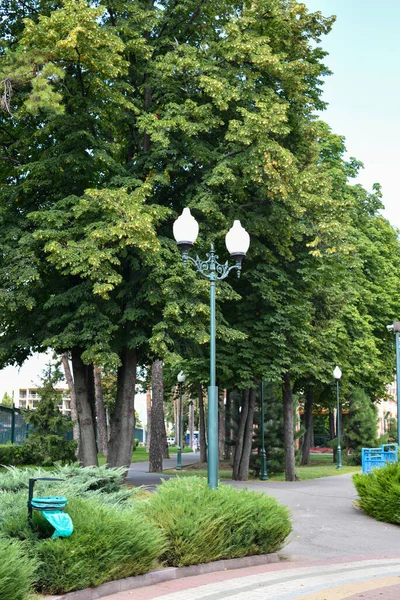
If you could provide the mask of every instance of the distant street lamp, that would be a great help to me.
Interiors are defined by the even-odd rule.
[[[180,398],[179,402],[178,419],[177,452],[177,463],[176,470],[182,470],[182,448],[183,444],[182,427],[182,385],[185,381],[186,377],[182,370],[180,371],[177,378],[179,384]]]
[[[394,331],[395,333],[396,362],[396,381],[397,403],[397,441],[400,445],[400,385],[399,381],[400,377],[400,353],[399,342],[400,322],[395,322],[391,325],[388,325],[387,328],[390,331]]]
[[[342,375],[342,372],[338,366],[336,366],[333,373],[334,377],[336,381],[337,408],[337,436],[338,440],[337,453],[337,469],[342,469],[341,448],[341,438],[340,415],[339,391],[339,381]]]
[[[266,459],[265,442],[264,438],[265,434],[264,413],[264,385],[262,380],[260,388],[261,393],[261,461],[260,480],[264,481],[268,480],[266,464]]]
[[[217,262],[218,257],[215,253],[213,244],[207,256],[207,260],[201,260],[197,255],[195,259],[189,256],[189,251],[192,247],[198,235],[199,225],[190,212],[190,208],[184,208],[182,215],[174,222],[173,233],[176,241],[181,250],[185,268],[189,260],[193,263],[197,271],[209,280],[210,284],[210,385],[208,389],[208,483],[210,489],[216,489],[218,485],[218,389],[216,385],[216,328],[215,305],[215,285],[217,280],[225,279],[231,270],[237,270],[239,278],[242,261],[246,254],[250,244],[250,237],[246,230],[241,226],[240,221],[235,220],[232,227],[225,236],[225,243],[228,251],[237,264],[228,267],[228,260],[223,265]]]

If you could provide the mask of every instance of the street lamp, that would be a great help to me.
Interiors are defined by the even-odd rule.
[[[261,461],[260,480],[264,481],[268,479],[266,465],[266,453],[265,448],[264,431],[265,427],[264,422],[264,385],[262,379],[261,381],[261,422]]]
[[[341,452],[341,439],[340,418],[340,414],[339,391],[339,381],[342,375],[342,372],[338,366],[336,366],[333,372],[333,375],[336,380],[336,384],[337,406],[337,436],[338,440],[337,453],[337,469],[342,469]]]
[[[396,362],[396,381],[397,403],[397,441],[400,445],[400,386],[399,382],[400,376],[400,353],[399,342],[400,322],[395,322],[391,325],[388,325],[387,328],[390,331],[394,331],[395,333]]]
[[[183,262],[185,267],[189,261],[193,263],[197,271],[209,280],[210,284],[210,384],[208,388],[208,483],[210,489],[216,489],[218,485],[218,389],[216,385],[216,329],[215,306],[215,285],[217,280],[225,279],[231,270],[236,269],[239,278],[243,258],[246,254],[250,244],[250,237],[246,230],[241,226],[240,221],[235,220],[233,225],[225,237],[225,243],[228,251],[237,264],[228,267],[228,260],[223,265],[217,262],[218,257],[215,253],[213,244],[207,256],[207,260],[201,260],[196,254],[196,258],[192,258],[189,253],[198,235],[199,227],[197,222],[190,212],[190,208],[184,208],[181,216],[173,224],[173,234],[178,246],[181,250]]]
[[[179,385],[180,397],[178,415],[178,419],[177,452],[177,463],[176,470],[182,470],[182,448],[183,444],[182,427],[182,385],[185,381],[186,377],[182,370],[180,371],[177,378]]]

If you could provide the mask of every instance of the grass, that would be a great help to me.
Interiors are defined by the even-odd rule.
[[[355,473],[360,471],[360,467],[349,466],[345,466],[340,470],[336,469],[336,465],[333,461],[331,454],[313,454],[310,458],[311,464],[308,466],[296,467],[296,472],[300,480],[308,480],[350,473]],[[207,463],[198,463],[186,466],[179,473],[180,477],[197,475],[203,477],[207,477]],[[232,470],[228,461],[220,461],[219,468],[219,479],[232,479]],[[284,473],[269,475],[269,481],[284,481],[285,477]],[[164,474],[177,474],[175,469],[164,470]],[[258,480],[258,477],[253,477],[250,472],[248,480]]]
[[[146,446],[139,446],[133,451],[131,459],[131,463],[144,462],[149,461],[149,455],[146,451]],[[99,466],[106,464],[106,459],[100,452],[98,455]],[[169,446],[169,451],[170,455],[177,453],[177,446]],[[186,447],[183,449],[183,453],[188,453],[192,452],[191,448]]]

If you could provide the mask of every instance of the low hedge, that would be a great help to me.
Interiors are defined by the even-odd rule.
[[[133,490],[124,485],[120,469],[90,468],[81,469],[76,466],[58,467],[51,475],[63,477],[61,482],[36,482],[35,495],[55,494],[68,496],[67,510],[74,524],[74,533],[68,538],[49,539],[54,530],[38,511],[33,511],[33,529],[29,528],[27,522],[27,482],[29,477],[43,475],[41,470],[8,468],[0,484],[0,535],[10,543],[15,552],[29,551],[31,570],[26,571],[22,559],[21,577],[26,573],[28,585],[34,568],[39,564],[35,589],[46,594],[57,594],[99,585],[117,579],[146,573],[157,565],[180,566],[195,564],[221,559],[273,552],[281,547],[291,529],[288,509],[266,495],[221,485],[218,490],[209,490],[206,480],[198,477],[172,479],[162,484],[154,494],[145,493],[141,488]],[[23,596],[4,596],[0,593],[1,600],[22,600]],[[9,562],[5,561],[7,574],[15,572]]]
[[[16,444],[0,444],[0,465],[14,465],[12,466],[22,465],[26,463],[26,454],[24,450],[24,446]]]
[[[238,490],[226,485],[221,484],[218,490],[210,490],[205,479],[197,477],[178,477],[162,483],[157,492],[150,497],[142,506],[146,516],[160,528],[166,537],[167,545],[160,558],[166,566],[182,566],[199,564],[212,561],[274,552],[281,548],[291,529],[291,524],[288,509],[271,497],[246,490]]]
[[[37,561],[26,554],[26,545],[19,541],[0,537],[0,596],[1,600],[26,600],[34,582],[34,574],[37,567]]]
[[[353,481],[360,499],[360,505],[364,512],[377,520],[391,523],[400,524],[400,463],[388,463],[384,467],[374,470],[367,474],[362,474],[358,473],[353,475]]]
[[[62,593],[99,585],[116,579],[143,574],[155,567],[156,561],[165,544],[162,532],[153,524],[145,520],[132,503],[126,506],[105,505],[96,500],[73,498],[69,501],[67,510],[71,517],[74,525],[74,532],[69,538],[40,540],[33,545],[33,551],[41,563],[37,590],[52,594]],[[44,529],[48,527],[43,518],[41,524],[37,516],[37,524]]]

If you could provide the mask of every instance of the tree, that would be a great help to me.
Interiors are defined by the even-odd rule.
[[[154,357],[185,369],[201,386],[207,382],[208,286],[189,268],[184,272],[171,235],[172,221],[184,206],[190,206],[203,227],[198,249],[202,255],[215,240],[218,252],[233,217],[241,219],[252,236],[251,252],[240,281],[228,280],[218,287],[217,367],[220,386],[249,391],[259,379],[285,386],[286,420],[290,419],[292,392],[306,380],[327,384],[332,364],[340,360],[356,382],[366,375],[370,392],[379,390],[390,373],[387,334],[379,334],[383,320],[397,305],[377,290],[382,282],[393,292],[397,285],[393,277],[379,278],[383,256],[393,256],[396,246],[391,230],[377,218],[378,195],[346,184],[359,168],[355,161],[343,161],[344,143],[314,117],[321,108],[321,77],[327,73],[319,41],[335,20],[308,13],[304,4],[283,0],[257,0],[248,4],[224,0],[201,6],[192,1],[163,2],[66,0],[61,4],[47,0],[5,1],[11,18],[0,22],[4,46],[0,76],[7,104],[0,116],[0,183],[0,248],[3,259],[0,269],[1,364],[23,361],[32,349],[55,348],[59,353],[72,352],[81,435],[83,464],[96,464],[92,366],[118,370],[117,397],[111,425],[109,465],[129,465],[132,448],[136,365],[147,365]],[[292,448],[287,475],[294,475]],[[362,289],[369,291],[366,304],[362,301]],[[373,236],[380,240],[374,253]]]
[[[368,397],[365,391],[361,388],[355,388],[352,393],[349,400],[349,410],[346,418],[344,427],[345,441],[348,453],[350,453],[351,460],[353,464],[361,464],[361,447],[375,447],[377,443],[376,441],[377,435],[377,409]]]
[[[61,373],[57,365],[49,364],[43,373],[42,384],[38,391],[40,400],[35,410],[24,409],[23,414],[26,423],[32,427],[29,432],[29,436],[24,445],[24,451],[31,459],[34,464],[52,465],[55,461],[70,462],[75,461],[76,441],[65,440],[65,434],[73,428],[72,422],[64,417],[57,406],[62,403],[62,392],[55,387],[62,377]]]
[[[5,392],[1,401],[1,403],[3,406],[12,407],[13,405],[13,398],[7,393],[9,392]]]

